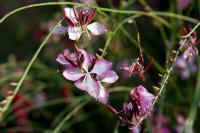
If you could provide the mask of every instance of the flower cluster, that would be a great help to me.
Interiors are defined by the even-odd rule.
[[[115,71],[111,70],[112,64],[113,63],[109,61],[104,59],[99,59],[93,55],[88,53],[84,50],[76,47],[76,51],[77,52],[73,53],[68,50],[66,50],[62,53],[58,55],[57,60],[58,62],[64,66],[62,72],[64,77],[69,80],[74,81],[75,81],[75,86],[81,90],[88,92],[90,96],[91,96],[100,101],[101,103],[106,104],[108,101],[109,95],[109,91],[103,87],[101,83],[103,82],[110,83],[115,83],[118,78],[117,73],[116,75]]]

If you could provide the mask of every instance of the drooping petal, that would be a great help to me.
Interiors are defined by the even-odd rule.
[[[67,79],[72,81],[76,81],[80,79],[80,78],[84,76],[84,72],[83,74],[78,67],[69,66],[67,67],[66,68],[63,72],[63,76]]]
[[[111,69],[112,65],[112,62],[108,61],[104,59],[98,59],[95,64],[91,72],[92,73],[96,73],[97,75],[101,75],[105,73],[106,72]]]
[[[105,26],[98,22],[94,22],[94,23],[89,24],[87,27],[90,32],[94,35],[100,35],[104,34],[107,30]]]
[[[72,64],[77,64],[77,59],[75,54],[70,52],[68,49],[65,49],[63,53],[60,53],[57,57],[56,61],[63,65],[68,65],[71,63],[68,61],[67,60],[64,56],[65,53],[65,57],[66,55],[68,59],[72,62],[74,63]]]
[[[91,64],[92,60],[92,55],[88,53],[84,50],[83,49],[79,49],[79,52],[82,54],[83,58],[83,62],[81,62],[82,64],[81,65],[84,70],[88,72],[89,65]]]
[[[148,92],[146,88],[141,85],[138,86],[132,89],[129,93],[129,97],[137,103],[139,104],[138,107],[139,105],[138,109],[139,107],[139,116],[142,117],[150,116],[151,114],[152,109],[153,111],[153,101],[155,98],[155,96]]]
[[[63,65],[65,65],[69,64],[67,60],[65,58],[63,54],[62,53],[58,55],[56,61]]]
[[[98,100],[103,104],[107,104],[109,99],[109,93],[108,89],[106,89],[99,83],[100,84],[99,93]]]
[[[152,104],[155,97],[155,96],[150,93],[145,89],[147,88],[145,88],[141,85],[135,88],[137,89],[135,90],[136,92],[139,96],[139,102],[142,109],[140,110],[144,109],[145,111],[146,109],[150,111],[152,110],[153,104]]]
[[[75,27],[69,26],[68,31],[69,39],[74,40],[78,40],[80,37],[82,33],[81,27]]]
[[[65,15],[69,20],[70,18],[70,22],[71,20],[74,24],[78,23],[78,22],[75,16],[73,9],[71,8],[66,7],[65,9],[64,7],[64,11]]]
[[[58,35],[63,35],[67,33],[68,27],[65,27],[60,24],[57,26],[56,26],[55,30],[54,27],[50,27],[49,31],[50,30],[51,32],[54,28],[53,34]]]
[[[99,93],[99,83],[97,82],[93,79],[92,78],[89,73],[88,75],[87,73],[87,76],[86,74],[83,80],[79,80],[75,82],[75,86],[80,89],[85,91],[89,93],[89,95],[95,98],[96,99],[98,99]]]
[[[103,76],[99,77],[100,82],[113,83],[117,81],[118,77],[118,76],[115,71],[111,70],[107,71],[104,75],[103,73]],[[97,76],[98,76],[98,75],[97,74]]]

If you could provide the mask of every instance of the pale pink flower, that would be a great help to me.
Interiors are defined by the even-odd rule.
[[[111,71],[112,64],[113,63],[104,59],[99,59],[91,54],[87,53],[86,51],[82,49],[76,48],[76,53],[71,53],[70,51],[66,50],[61,54],[58,55],[57,60],[58,62],[64,66],[62,73],[65,78],[72,81],[75,81],[75,86],[81,90],[88,92],[88,94],[101,102],[101,103],[106,104],[108,101],[109,95],[109,91],[102,86],[101,82],[112,83],[116,82],[118,78],[117,74],[112,70]]]
[[[152,132],[155,133],[170,133],[170,131],[168,125],[168,121],[167,117],[160,115],[156,115],[158,116],[154,116],[153,119],[152,131],[153,130]]]
[[[183,56],[179,56],[176,61],[175,65],[176,69],[177,67],[179,72],[180,72],[180,75],[181,79],[186,79],[191,75],[196,73],[197,71],[197,65],[195,64],[195,60],[186,60]]]

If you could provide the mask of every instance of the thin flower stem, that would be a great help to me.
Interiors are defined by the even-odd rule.
[[[191,35],[198,27],[199,25],[200,27],[200,21],[190,32],[189,34],[184,37],[185,38],[183,42],[183,45],[180,46],[177,51],[172,62],[170,67],[168,69],[167,67],[167,72],[163,77],[161,81],[161,85],[158,93],[157,94],[157,95],[153,103],[154,104],[155,104],[158,98],[161,94],[164,88],[167,83],[171,73],[174,67],[174,63],[175,63],[178,56],[180,52],[185,44],[187,40]]]
[[[137,42],[130,34],[124,27],[121,27],[120,29],[123,33],[135,46],[139,48],[139,45],[138,47]],[[164,72],[165,71],[163,67],[152,57],[152,64],[157,68],[159,72]],[[147,57],[151,56],[150,55],[143,47],[142,50]]]
[[[122,14],[134,14],[147,16],[155,18],[158,18],[154,15],[169,17],[180,19],[190,22],[194,23],[198,23],[199,21],[199,20],[185,16],[178,14],[166,12],[153,11],[151,12],[140,11],[126,10],[122,10],[114,9],[104,8],[92,5],[88,5],[90,6],[97,9],[98,10],[109,12],[117,13]],[[47,2],[45,3],[41,3],[33,4],[18,8],[8,13],[0,19],[0,24],[4,22],[8,17],[16,13],[24,10],[27,9],[35,7],[51,6],[56,5],[72,5],[81,6],[85,6],[86,4],[77,3],[71,2]]]
[[[140,53],[140,55],[143,55],[141,43],[140,37],[140,33],[138,27],[136,23],[136,21],[133,21],[135,28],[137,36],[137,41]]]
[[[197,80],[196,85],[194,96],[194,98],[191,106],[189,115],[188,117],[186,126],[184,130],[185,130],[184,133],[190,133],[190,132],[193,127],[195,119],[197,115],[197,113],[200,97],[200,57],[198,57],[198,67],[199,67]]]
[[[188,37],[184,39],[183,43],[184,44],[180,46],[176,52],[175,56],[174,57],[170,67],[168,68],[167,69],[166,75],[165,73],[161,81],[161,86],[159,87],[159,91],[156,96],[154,101],[153,102],[153,106],[157,101],[158,99],[166,85],[173,69],[174,67],[174,63],[175,63],[178,56],[180,52],[184,46],[187,41],[187,40],[194,31],[194,29],[197,29],[200,24],[199,22],[191,31],[188,35],[185,36]],[[136,128],[137,127],[142,122],[144,118],[137,124]]]
[[[8,101],[2,109],[1,112],[0,120],[4,119],[3,118],[3,115],[2,114],[8,110],[8,108],[10,105],[13,99],[18,92],[24,81],[30,69],[37,58],[39,54],[43,48],[44,46],[47,42],[56,28],[58,24],[60,24],[63,20],[64,19],[63,17],[53,29],[47,36],[40,46],[37,50],[32,58],[29,63],[24,72],[17,85],[15,89],[14,90],[13,94],[9,99]]]
[[[140,17],[140,15],[134,15],[125,19],[121,22],[114,28],[113,32],[111,32],[107,40],[101,55],[100,58],[104,58],[102,57],[105,56],[105,55],[107,48],[111,41],[113,37],[117,32],[120,28],[122,25],[123,27],[123,23],[124,24],[129,21],[129,20],[134,19],[138,17]]]
[[[119,123],[118,121],[113,131],[113,133],[119,133],[118,129],[119,125]]]

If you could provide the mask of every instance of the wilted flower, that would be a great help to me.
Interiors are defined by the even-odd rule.
[[[192,74],[196,73],[197,69],[197,67],[195,63],[195,60],[187,60],[182,57],[184,56],[179,56],[176,61],[175,66],[175,67],[179,68],[178,70],[180,73],[180,75],[182,79],[186,79]]]
[[[56,34],[63,34],[68,33],[69,37],[69,39],[74,40],[78,40],[80,37],[82,33],[87,33],[88,37],[91,38],[90,35],[89,31],[94,35],[100,35],[104,34],[107,30],[105,27],[105,26],[98,22],[95,22],[91,23],[96,13],[96,10],[91,8],[78,8],[80,9],[71,8],[65,7],[67,8],[64,8],[65,17],[68,22],[70,26],[69,27],[65,27],[61,25],[58,25],[54,32]]]
[[[99,59],[91,54],[88,53],[84,50],[76,47],[76,53],[72,53],[67,50],[66,50],[61,54],[58,55],[57,60],[60,64],[64,65],[64,67],[62,71],[64,77],[69,80],[74,81],[75,81],[75,86],[80,89],[89,93],[89,95],[100,101],[101,103],[105,104],[108,102],[109,94],[108,90],[103,87],[101,83],[102,82],[110,83],[114,83],[118,78],[117,74],[112,70],[111,71],[112,64],[113,63],[104,59]]]
[[[146,88],[141,85],[139,85],[139,86],[132,89],[129,93],[129,102],[123,104],[123,110],[117,115],[123,119],[123,120],[121,124],[126,125],[127,125],[129,129],[131,129],[139,125],[141,121],[141,120],[145,118],[150,117],[151,113],[153,109],[153,102],[155,98],[155,96],[150,93],[146,90]]]
[[[128,71],[129,75],[129,76],[133,74],[133,73],[137,73],[140,78],[144,81],[146,81],[146,78],[144,76],[144,72],[149,70],[149,69],[151,65],[152,60],[150,58],[148,61],[145,68],[144,63],[144,59],[142,54],[141,53],[140,57],[137,58],[132,62],[131,66],[127,67],[121,67],[122,70]]]

